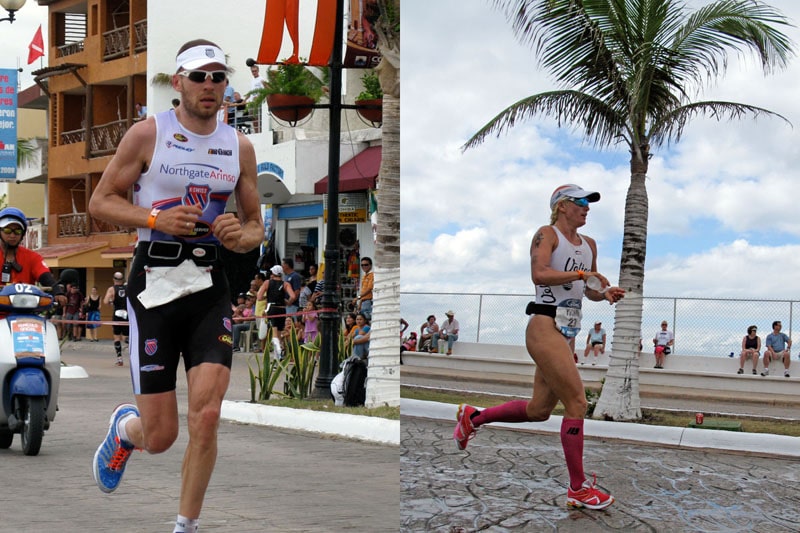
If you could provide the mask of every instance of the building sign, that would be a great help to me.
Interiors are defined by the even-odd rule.
[[[0,180],[15,180],[17,169],[17,80],[18,72],[14,69],[0,69]]]
[[[338,198],[339,224],[348,224],[359,223],[368,221],[368,202],[366,193],[361,192],[355,193],[339,193]],[[327,224],[328,216],[328,195],[324,193],[323,198],[324,211],[323,214],[323,219]]]
[[[348,3],[350,12],[345,55],[343,62],[344,68],[374,68],[380,63],[381,57],[377,48],[378,36],[375,26],[380,16],[380,11],[377,0],[349,0]]]

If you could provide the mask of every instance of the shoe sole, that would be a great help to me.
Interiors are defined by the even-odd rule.
[[[615,500],[613,496],[609,496],[609,500],[603,503],[596,505],[588,504],[572,498],[568,498],[566,503],[567,507],[575,509],[581,508],[585,508],[595,510],[601,510],[606,508],[613,504]]]
[[[102,444],[97,449],[93,457],[93,475],[95,483],[102,492],[106,493],[110,493],[116,490],[119,485],[110,489],[99,482],[98,458],[105,442],[108,439],[115,421],[117,411],[123,406],[131,405],[133,404],[119,404],[112,412],[109,422],[109,428]]]

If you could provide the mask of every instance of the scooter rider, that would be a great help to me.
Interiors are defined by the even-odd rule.
[[[28,227],[27,219],[22,211],[13,207],[0,208],[0,258],[2,266],[0,273],[0,287],[12,283],[40,284],[46,287],[52,287],[55,298],[62,305],[66,305],[65,287],[56,279],[40,254],[21,245]]]

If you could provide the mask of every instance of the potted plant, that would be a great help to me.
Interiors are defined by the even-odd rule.
[[[380,124],[382,121],[382,97],[383,95],[377,73],[373,70],[368,70],[361,78],[363,86],[363,91],[356,97],[355,102],[357,106],[357,112],[366,120],[374,124]]]
[[[253,109],[257,109],[266,101],[273,116],[294,125],[298,121],[308,116],[313,111],[312,107],[322,96],[324,83],[302,64],[281,64],[277,68],[267,71],[267,80],[263,89],[256,89],[247,94],[251,97],[248,105]]]

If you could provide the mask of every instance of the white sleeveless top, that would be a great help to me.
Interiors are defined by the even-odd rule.
[[[536,285],[536,303],[541,304],[556,306],[556,324],[565,337],[575,337],[580,330],[581,311],[585,282],[580,280],[558,285]],[[555,226],[551,226],[558,238],[558,243],[551,256],[550,267],[556,270],[565,271],[590,271],[593,263],[593,255],[592,250],[587,241],[579,235],[581,241],[579,245],[572,244]]]
[[[194,242],[220,244],[211,232],[211,224],[217,216],[224,213],[226,203],[238,180],[240,170],[238,138],[235,129],[219,122],[215,131],[208,135],[198,135],[183,127],[178,121],[173,109],[155,115],[157,133],[155,147],[150,166],[134,185],[133,203],[150,209],[154,207],[164,210],[178,205],[199,205],[203,210],[202,216],[196,224],[193,236],[178,237],[146,228],[138,228],[138,241],[162,240],[167,241],[184,240]]]

